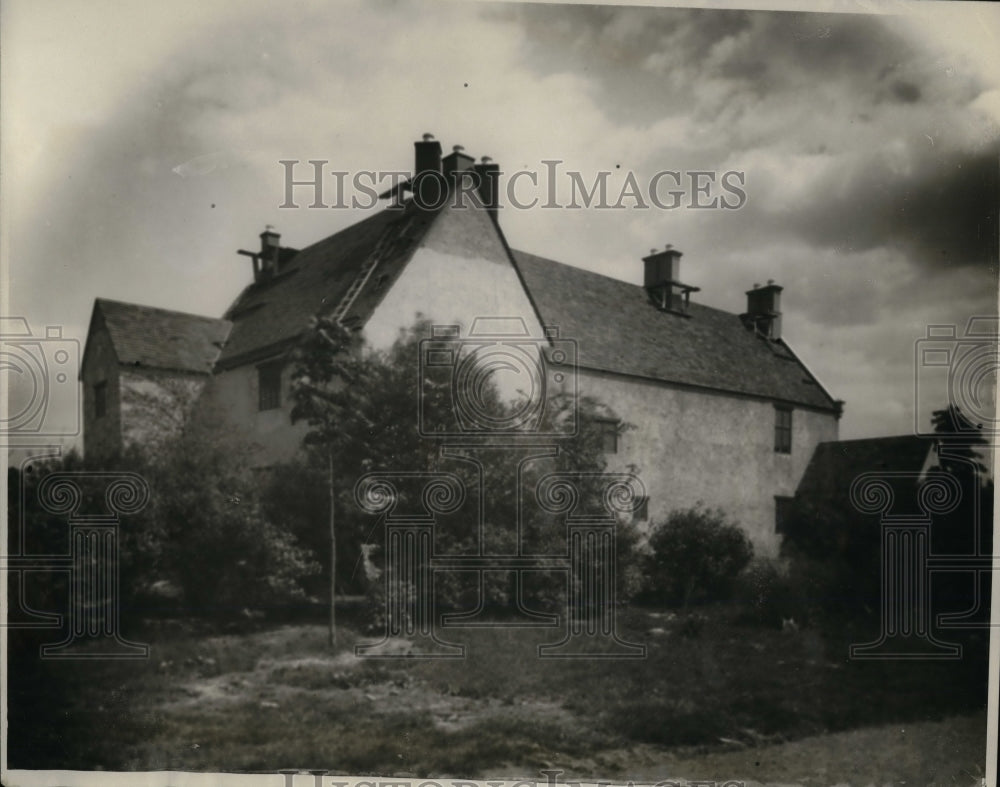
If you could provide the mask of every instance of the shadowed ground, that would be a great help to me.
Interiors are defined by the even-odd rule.
[[[696,632],[670,613],[644,609],[623,610],[622,634],[649,647],[643,661],[538,661],[534,645],[552,639],[552,632],[517,628],[457,631],[469,649],[467,659],[452,661],[358,660],[352,646],[367,639],[348,626],[341,631],[337,652],[326,648],[326,629],[319,625],[261,626],[250,632],[216,633],[203,622],[164,621],[128,635],[150,642],[152,657],[142,662],[40,662],[23,631],[10,666],[10,767],[125,770],[274,771],[280,768],[326,768],[335,773],[445,777],[538,777],[540,768],[557,768],[578,779],[716,778],[804,784],[871,783],[971,784],[981,776],[985,759],[985,668],[971,655],[963,662],[852,662],[828,648],[815,630],[784,631],[740,624],[726,608],[714,608]]]

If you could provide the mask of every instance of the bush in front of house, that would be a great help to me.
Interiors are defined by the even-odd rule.
[[[14,532],[27,533],[26,548],[37,554],[68,554],[70,533],[67,516],[47,513],[39,497],[43,481],[51,473],[69,474],[81,491],[81,515],[106,513],[105,490],[109,478],[126,472],[139,475],[149,487],[149,500],[141,510],[120,517],[117,530],[119,607],[129,616],[187,613],[238,618],[253,610],[302,602],[308,596],[302,582],[319,569],[310,550],[264,510],[255,475],[207,434],[172,438],[144,451],[133,447],[120,456],[88,460],[72,452],[63,457],[35,462],[8,473],[8,495]],[[63,572],[35,572],[24,603],[37,609],[64,609],[68,578]]]
[[[803,572],[798,565],[783,564],[768,558],[754,558],[737,578],[734,584],[733,597],[740,619],[744,622],[775,628],[788,628],[816,623],[818,614],[817,605],[818,595],[816,585],[820,577],[817,573]]]
[[[699,506],[671,512],[665,521],[655,525],[649,540],[650,555],[646,563],[647,591],[644,595],[651,601],[686,607],[695,602],[723,599],[730,595],[734,580],[753,558],[753,546],[748,536],[720,510]]]
[[[306,601],[305,580],[319,570],[312,552],[267,511],[263,504],[259,480],[243,462],[212,440],[189,434],[185,439],[170,442],[148,458],[142,472],[151,487],[150,502],[143,514],[149,546],[156,561],[150,579],[168,579],[181,589],[184,609],[193,614],[228,617],[250,611]]]

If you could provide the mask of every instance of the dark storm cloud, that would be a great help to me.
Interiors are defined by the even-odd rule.
[[[921,52],[890,24],[866,15],[756,12],[693,9],[523,5],[511,11],[525,28],[529,63],[542,73],[570,70],[589,74],[599,87],[602,103],[611,111],[626,113],[625,117],[639,121],[689,111],[716,111],[717,105],[703,103],[696,94],[705,79],[729,82],[732,93],[760,97],[788,92],[790,99],[816,79],[842,84],[861,101],[877,102],[886,96],[905,103],[919,100],[923,91],[911,69],[920,61]]]
[[[660,58],[671,64],[697,64],[719,42],[740,34],[751,27],[750,15],[744,11],[684,9],[629,8],[581,5],[526,5],[505,8],[496,15],[516,19],[524,28],[526,65],[544,75],[568,71],[583,74],[592,80],[600,103],[608,114],[622,113],[623,118],[641,122],[688,111],[692,107],[687,95],[692,85],[680,89],[674,80],[668,80],[648,61]]]
[[[998,157],[995,149],[979,153],[952,153],[930,162],[909,174],[899,174],[889,162],[869,159],[859,161],[856,172],[851,173],[851,187],[848,192],[838,186],[842,172],[814,184],[811,198],[789,217],[802,236],[815,244],[845,252],[866,251],[879,246],[892,246],[905,250],[913,264],[923,267],[995,266],[997,258],[998,213],[1000,209],[1000,183],[997,176]]]
[[[738,160],[744,150],[755,167],[768,162],[767,188],[757,190],[740,222],[765,228],[771,237],[789,236],[842,252],[863,252],[880,247],[903,250],[917,267],[987,265],[995,262],[998,202],[996,125],[972,104],[991,85],[959,60],[940,60],[895,17],[846,14],[777,13],[657,8],[520,6],[514,13],[525,29],[528,59],[539,71],[582,71],[591,76],[599,105],[622,122],[640,126],[671,117],[689,117],[698,140],[653,140],[668,157],[688,147],[700,166]],[[780,162],[800,154],[822,158],[806,184],[796,182],[794,205],[784,208],[786,184]]]

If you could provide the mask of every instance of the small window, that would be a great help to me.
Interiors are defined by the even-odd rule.
[[[106,381],[98,382],[94,387],[94,406],[95,418],[101,418],[105,416],[107,411],[107,385]]]
[[[281,363],[274,362],[258,366],[259,407],[260,411],[275,409],[281,407]]]
[[[599,420],[598,424],[601,440],[601,449],[603,453],[609,453],[613,454],[618,452],[618,422],[610,420]]]
[[[633,513],[632,518],[634,522],[641,522],[648,521],[648,517],[649,499],[647,495],[642,497],[638,498],[638,504]]]
[[[789,520],[791,515],[794,498],[789,497],[775,496],[775,532],[778,534],[783,534],[787,532]]]
[[[785,407],[775,407],[775,424],[774,447],[775,452],[779,453],[790,454],[792,447],[792,409]]]

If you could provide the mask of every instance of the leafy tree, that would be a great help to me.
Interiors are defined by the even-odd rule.
[[[647,574],[651,595],[669,603],[680,604],[686,609],[692,601],[724,597],[728,592],[734,579],[749,563],[754,554],[751,540],[739,526],[729,521],[721,510],[699,506],[671,512],[665,522],[655,525],[649,541],[651,555],[648,561]]]
[[[938,443],[937,463],[933,469],[950,473],[958,482],[961,498],[955,510],[937,519],[931,532],[931,548],[936,555],[992,555],[994,484],[980,450],[988,445],[980,427],[972,423],[957,405],[949,404],[946,408],[932,412],[932,420]],[[974,607],[976,590],[981,594],[979,614],[984,621],[990,606],[990,571],[979,573],[944,572],[937,575],[932,585],[933,603],[936,611],[960,612]]]
[[[442,452],[442,440],[419,432],[417,407],[421,400],[428,422],[456,426],[450,374],[419,379],[419,340],[430,335],[428,323],[421,322],[401,334],[389,350],[373,351],[331,319],[318,318],[296,351],[293,378],[293,420],[306,422],[311,428],[304,439],[314,471],[329,473],[333,510],[331,539],[339,556],[332,563],[342,570],[339,543],[378,545],[371,517],[359,510],[352,495],[356,481],[368,471],[449,472],[459,477],[470,495],[478,496],[481,482],[488,505],[483,526],[493,549],[513,550],[517,536],[512,525],[518,514],[518,484],[529,502],[539,480],[550,472],[600,473],[606,468],[597,418],[609,415],[607,409],[592,399],[556,394],[546,403],[538,429],[555,430],[575,410],[580,414],[580,431],[573,437],[559,440],[559,454],[521,464],[533,451],[507,448],[470,455]],[[435,525],[436,551],[458,554],[474,552],[478,547],[475,521],[477,497],[455,514],[439,516]],[[558,554],[565,550],[565,534],[536,506],[524,505],[521,537],[527,553]],[[438,578],[437,598],[455,606],[474,604],[480,590],[455,572],[447,572]],[[500,606],[509,604],[514,594],[510,572],[486,572],[486,600]],[[501,420],[520,404],[505,402],[496,386],[487,382],[479,391],[482,410]],[[558,594],[553,577],[532,572],[533,588],[528,592],[537,603],[553,604]],[[400,507],[412,506],[420,487],[400,483]],[[590,476],[580,482],[587,502],[596,494],[600,480]],[[508,446],[510,439],[487,435],[476,436],[479,446]],[[625,522],[619,529],[621,550],[630,550],[635,540],[625,535]],[[358,554],[349,555],[348,564],[357,565]],[[331,578],[333,590],[344,584]]]
[[[980,451],[989,444],[978,427],[972,424],[957,405],[950,404],[946,408],[932,412],[932,422],[938,444],[937,461],[934,469],[949,473],[959,482],[962,498],[959,507],[951,516],[952,527],[938,529],[951,537],[936,542],[937,551],[954,552],[980,549],[987,554],[991,552],[989,540],[992,532],[993,481]],[[971,527],[961,527],[961,523],[972,525],[977,519],[982,527],[982,540],[977,544],[956,542],[955,538],[960,530],[970,533]]]

